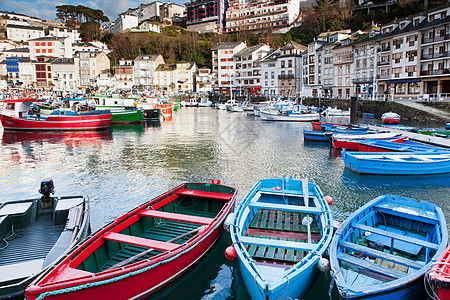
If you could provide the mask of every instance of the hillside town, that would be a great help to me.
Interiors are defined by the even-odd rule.
[[[212,60],[209,67],[200,67],[193,61],[179,61],[175,63],[166,63],[163,53],[142,54],[132,59],[124,59],[112,62],[108,55],[110,51],[106,45],[100,42],[82,42],[79,29],[69,29],[55,21],[51,24],[24,15],[2,12],[7,38],[0,41],[0,89],[31,88],[69,93],[93,90],[104,92],[112,90],[156,90],[166,93],[212,93],[272,97],[279,96],[297,98],[302,97],[349,98],[356,95],[365,99],[439,99],[450,97],[450,15],[450,6],[446,5],[380,25],[374,23],[369,30],[345,30],[322,32],[310,43],[304,46],[291,40],[278,49],[273,49],[267,44],[249,45],[245,42],[217,43],[211,49]],[[151,15],[156,13],[168,19],[184,14],[177,4],[153,2],[147,5],[128,10],[103,30],[123,30],[126,17],[151,19]],[[189,18],[191,6],[187,5],[187,24],[192,23]],[[144,21],[136,30],[144,30],[145,25]]]

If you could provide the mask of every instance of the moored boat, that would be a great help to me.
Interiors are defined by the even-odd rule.
[[[95,110],[83,110],[79,109],[73,110],[55,110],[49,115],[42,115],[37,111],[33,111],[29,108],[36,99],[13,99],[5,100],[3,104],[4,108],[0,111],[1,121],[4,129],[9,130],[92,130],[103,129],[109,127],[111,123],[112,115],[110,111],[106,110],[101,111]]]
[[[237,208],[230,229],[231,237],[238,260],[241,274],[246,287],[252,299],[300,299],[306,294],[315,281],[319,273],[318,262],[325,253],[332,237],[332,213],[325,198],[317,185],[303,180],[284,179],[267,179],[257,182],[246,195]]]
[[[125,214],[118,217],[112,222],[94,233],[78,247],[72,250],[53,267],[49,269],[36,279],[26,290],[26,296],[29,300],[50,298],[51,299],[120,299],[143,298],[159,290],[179,277],[201,259],[215,243],[223,230],[223,222],[233,208],[237,191],[233,188],[216,183],[185,183],[145,203]]]
[[[316,121],[320,119],[319,113],[306,110],[304,110],[304,106],[298,104],[282,103],[277,103],[273,109],[263,110],[259,112],[261,120],[268,121],[280,121],[301,122],[305,122]]]
[[[328,125],[345,126],[349,126],[347,125],[338,123],[334,123],[318,121],[315,121],[311,122],[311,123],[314,130],[322,130],[322,125]]]
[[[426,151],[420,152],[348,152],[344,150],[342,152],[342,157],[347,168],[361,174],[397,175],[420,175],[439,174],[450,173],[450,152],[439,152],[431,153]]]
[[[401,137],[401,133],[372,133],[370,134],[351,135],[345,134],[334,134],[332,137],[332,146],[337,149],[358,150],[358,144],[360,141],[375,140],[384,140],[397,139]]]
[[[447,247],[439,257],[434,264],[431,265],[425,274],[426,278],[426,284],[429,284],[431,288],[431,292],[427,292],[432,299],[446,300],[450,300],[450,247]]]
[[[420,151],[435,152],[450,152],[450,149],[443,148],[403,139],[396,139],[394,140],[376,140],[360,141],[358,144],[358,151],[361,152],[416,152]]]
[[[313,131],[311,131],[303,130],[303,135],[305,140],[312,141],[318,141],[329,142],[331,138],[332,132]]]
[[[333,117],[331,116],[338,117],[350,116],[350,110],[346,110],[338,109],[337,107],[331,108],[333,107],[328,107],[321,113],[324,115],[328,117]]]
[[[400,120],[400,116],[396,113],[392,112],[387,112],[382,115],[381,120],[383,124],[399,124]]]
[[[54,185],[52,180],[43,180],[39,192],[43,194],[41,198],[22,200],[8,200],[0,204],[0,298],[23,297],[23,293],[27,285],[42,271],[52,266],[54,262],[87,235],[89,230],[89,202],[86,196],[75,196],[53,197]]]
[[[339,292],[341,299],[426,299],[423,277],[427,269],[439,256],[444,250],[448,242],[448,234],[446,222],[441,208],[431,203],[403,197],[390,195],[382,195],[371,201],[353,213],[340,225],[333,238],[330,249],[331,272]]]

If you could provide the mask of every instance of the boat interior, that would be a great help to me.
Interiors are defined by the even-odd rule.
[[[435,254],[441,241],[437,217],[432,214],[427,214],[425,210],[408,206],[400,210],[397,204],[389,202],[370,207],[343,231],[340,239],[337,257],[340,262],[341,271],[346,284],[354,287],[375,285],[394,280],[404,277],[424,267]]]
[[[249,255],[257,265],[285,268],[294,265],[307,255],[322,238],[320,220],[320,211],[317,206],[317,197],[313,196],[309,196],[309,201],[308,206],[305,206],[305,200],[303,195],[290,192],[282,193],[267,189],[261,188],[249,205],[251,208],[248,218],[250,221],[246,227],[244,235],[241,238]]]
[[[83,221],[84,205],[85,198],[79,196],[74,197],[64,197],[45,199],[36,199],[20,201],[11,201],[0,204],[0,286],[12,285],[20,282],[25,278],[38,273],[42,268],[51,263],[65,251],[73,241],[79,230]]]
[[[89,255],[85,257],[80,255],[71,262],[70,266],[78,270],[93,273],[97,273],[113,269],[125,262],[134,263],[160,256],[168,251],[173,250],[195,237],[199,231],[213,222],[215,218],[222,210],[226,209],[226,205],[235,193],[235,189],[224,186],[210,184],[192,183],[183,186],[163,196],[128,214],[126,218],[101,234],[98,239],[88,246],[91,250],[86,251]]]

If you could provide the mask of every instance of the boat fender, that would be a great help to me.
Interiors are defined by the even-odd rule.
[[[328,204],[329,205],[331,205],[333,202],[333,198],[330,196],[326,196],[324,197]]]
[[[230,232],[230,227],[232,223],[232,221],[234,217],[234,213],[230,213],[227,217],[223,224],[224,229],[226,232]]]
[[[330,271],[330,263],[328,259],[321,257],[318,262],[318,269],[322,272],[326,273]]]
[[[231,245],[227,247],[225,251],[225,257],[229,260],[231,261],[236,259],[237,257],[236,251],[233,245]]]
[[[305,216],[302,220],[302,224],[303,226],[307,226],[307,225],[309,221],[309,224],[311,224],[313,220],[312,217],[308,216]]]

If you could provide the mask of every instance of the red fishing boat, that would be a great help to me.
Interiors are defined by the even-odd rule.
[[[201,259],[216,242],[223,230],[223,223],[234,206],[237,190],[231,187],[213,183],[185,183],[140,206],[121,216],[92,235],[83,243],[68,254],[36,279],[26,290],[27,300],[42,299],[131,299],[143,298],[155,292],[179,277]]]
[[[430,269],[426,272],[426,278],[432,289],[432,293],[433,299],[446,300],[450,300],[450,245],[444,251]]]
[[[401,137],[401,133],[377,133],[373,134],[350,135],[346,134],[332,134],[332,146],[337,149],[358,150],[360,141],[375,140],[386,140],[397,139]]]
[[[24,98],[20,99],[9,99],[4,101],[2,109],[0,110],[1,122],[5,130],[93,130],[106,128],[110,126],[112,117],[111,112],[107,110],[101,111],[84,109],[75,107],[71,110],[55,110],[49,115],[40,114],[39,108],[32,104],[39,100],[35,98]]]

